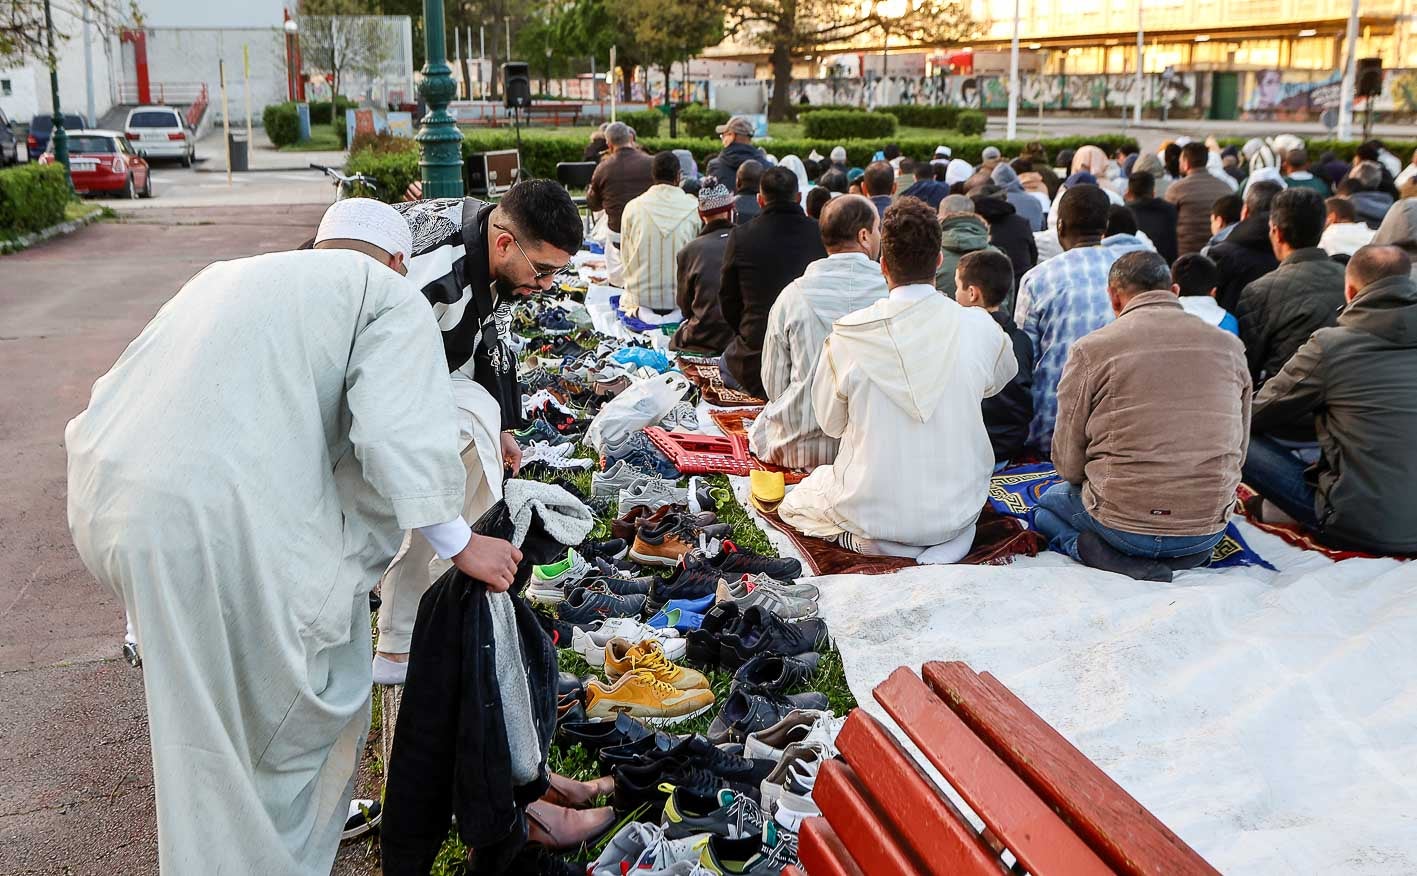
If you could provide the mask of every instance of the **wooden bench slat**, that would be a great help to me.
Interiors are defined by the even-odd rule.
[[[1218,872],[1104,772],[991,674],[977,674],[965,664],[957,662],[931,662],[922,667],[925,682],[989,748],[1029,785],[1050,807],[1062,814],[1082,838],[1117,872],[1134,876],[1218,876]]]
[[[867,863],[873,871],[886,872],[903,876],[927,876],[928,872],[903,836],[889,828],[889,822],[877,803],[872,789],[868,789],[849,765],[833,760],[823,764],[813,791],[813,798],[855,861]],[[873,784],[877,777],[873,774]]]
[[[790,865],[783,869],[781,876],[807,876],[800,868],[795,865]]]
[[[1033,876],[1099,876],[1113,872],[975,733],[910,670],[901,666],[876,688],[873,695],[975,812]]]
[[[903,837],[918,857],[936,869],[948,867],[949,872],[961,874],[1001,874],[1005,872],[1003,864],[955,806],[926,775],[911,755],[879,721],[858,708],[851,714],[837,739],[837,745],[844,758],[857,774],[869,776],[868,790],[889,828]],[[819,803],[829,820],[834,820],[834,811]]]
[[[798,858],[802,867],[813,876],[865,876],[865,871],[854,861],[842,842],[825,818],[813,817],[804,821],[799,832]]]

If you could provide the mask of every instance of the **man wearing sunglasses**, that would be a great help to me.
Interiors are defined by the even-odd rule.
[[[408,277],[427,297],[440,328],[459,415],[461,451],[467,474],[465,520],[474,520],[501,497],[501,469],[519,470],[521,451],[511,432],[523,426],[522,393],[517,377],[517,360],[509,344],[511,305],[518,299],[551,289],[555,275],[567,268],[583,237],[582,217],[564,188],[552,180],[529,180],[514,185],[496,205],[473,198],[418,200],[394,205],[408,223],[413,236],[413,254],[407,263]],[[427,565],[434,556],[425,539],[408,538],[383,577],[374,681],[396,685],[404,681],[413,626],[419,602],[431,583]]]

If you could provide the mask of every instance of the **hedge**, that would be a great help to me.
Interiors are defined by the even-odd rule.
[[[401,150],[379,154],[367,149],[352,153],[346,168],[348,173],[362,172],[378,180],[384,199],[401,197],[409,182],[419,177],[417,144],[406,140],[407,147]],[[587,140],[576,135],[524,135],[521,154],[525,177],[555,179],[557,162],[581,162]],[[938,137],[893,139],[905,156],[928,161],[938,144],[951,147],[954,156],[978,164],[983,148],[995,145],[1006,157],[1020,154],[1027,142],[945,134]],[[1051,159],[1061,150],[1093,143],[1111,155],[1122,145],[1136,145],[1134,138],[1122,135],[1078,136],[1041,140]],[[650,150],[687,149],[700,164],[720,150],[717,141],[695,138],[645,138],[640,142]],[[791,153],[803,158],[815,150],[825,156],[839,142],[828,140],[791,140],[776,138],[756,142],[779,159]],[[463,154],[517,148],[513,132],[478,132],[464,135]],[[888,142],[884,140],[850,140],[843,142],[851,165],[864,167]]]
[[[711,138],[716,136],[716,127],[727,123],[731,117],[727,111],[711,109],[697,104],[691,104],[679,112],[678,118],[688,136],[695,138]]]
[[[987,125],[987,117],[984,112],[976,110],[966,110],[959,113],[954,127],[961,134],[969,136],[976,136],[981,135],[985,132]]]
[[[658,136],[660,125],[666,116],[657,110],[651,109],[649,110],[617,113],[617,120],[629,125],[635,132],[638,139],[642,140],[648,137],[654,137]],[[584,150],[584,145],[582,145],[582,153]]]
[[[881,107],[875,111],[894,116],[901,126],[951,129],[955,128],[961,108],[950,105],[897,105]]]
[[[299,132],[298,112],[294,101],[266,106],[262,113],[262,122],[271,141],[277,147],[298,143]],[[310,121],[312,125],[323,124],[332,124],[343,145],[345,141],[345,110],[358,108],[357,102],[339,96],[335,102],[339,109],[338,113],[333,113],[331,102],[315,102],[310,104]]]
[[[44,165],[29,163],[0,171],[0,232],[26,233],[39,231],[64,221],[66,203],[72,197],[65,168],[60,163]]]
[[[810,139],[844,140],[888,137],[896,133],[897,119],[890,114],[856,111],[818,110],[800,114],[804,136]]]

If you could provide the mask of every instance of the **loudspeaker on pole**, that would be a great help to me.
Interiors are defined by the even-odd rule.
[[[504,104],[506,108],[528,108],[532,105],[531,88],[528,63],[522,62],[507,62],[502,65],[504,98]]]

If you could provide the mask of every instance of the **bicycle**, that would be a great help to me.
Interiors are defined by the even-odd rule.
[[[335,188],[334,200],[338,201],[355,196],[354,186],[360,186],[369,196],[377,196],[379,192],[379,187],[373,178],[363,174],[345,175],[335,168],[327,166],[311,163],[310,168],[318,170],[330,177]]]

